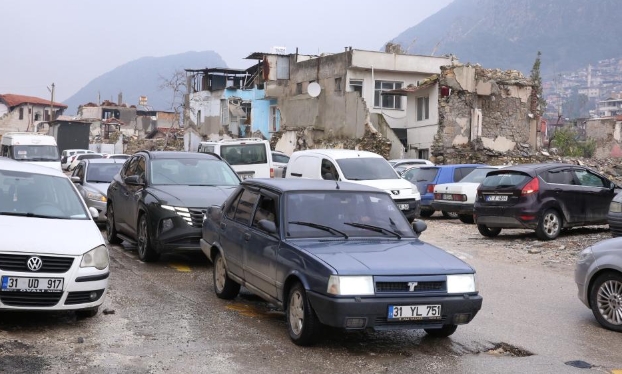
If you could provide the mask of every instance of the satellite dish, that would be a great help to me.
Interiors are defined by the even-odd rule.
[[[320,95],[321,89],[320,85],[316,82],[313,82],[308,85],[308,94],[312,97],[317,97]]]

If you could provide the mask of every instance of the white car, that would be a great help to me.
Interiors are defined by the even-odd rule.
[[[104,158],[103,154],[95,153],[86,153],[82,154],[77,154],[73,156],[72,155],[72,160],[67,169],[69,171],[73,171],[77,166],[80,162],[81,160],[90,159],[100,158]]]
[[[271,151],[272,162],[274,170],[274,178],[285,178],[285,169],[290,158],[285,153],[278,151]]]
[[[0,310],[27,310],[50,311],[73,310],[81,317],[91,317],[97,314],[98,309],[103,302],[108,285],[109,269],[109,253],[101,233],[93,219],[97,210],[87,208],[72,182],[63,172],[51,168],[27,164],[0,158],[0,224],[1,230],[0,251]]]
[[[391,165],[398,173],[398,174],[402,175],[405,170],[411,167],[416,166],[434,166],[434,163],[428,160],[424,159],[392,159],[388,160]]]
[[[62,151],[61,158],[61,166],[63,170],[68,170],[69,166],[77,154],[91,153],[95,153],[94,151],[83,149],[67,149]]]
[[[471,173],[467,174],[460,182],[441,184],[434,185],[434,199],[431,204],[434,210],[452,213],[457,213],[461,222],[470,224],[474,223],[474,219],[473,215],[474,209],[474,203],[476,199],[477,189],[486,176],[488,172],[501,168],[503,166],[483,166],[474,169]]]

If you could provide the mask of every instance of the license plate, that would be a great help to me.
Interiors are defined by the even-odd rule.
[[[251,179],[253,178],[253,174],[240,174],[240,177],[242,180]]]
[[[441,319],[441,305],[411,305],[407,306],[389,306],[387,319],[390,321],[419,320],[430,319]]]
[[[488,201],[506,201],[508,200],[508,196],[506,195],[486,195],[485,200]]]
[[[402,210],[409,210],[409,204],[397,204],[399,209]]]
[[[452,202],[453,198],[453,195],[451,194],[443,194],[442,196],[442,200],[451,200]]]
[[[64,282],[63,278],[38,278],[16,277],[2,276],[1,291],[11,291],[34,292],[62,292]]]

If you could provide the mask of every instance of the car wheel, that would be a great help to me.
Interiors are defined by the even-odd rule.
[[[224,259],[220,253],[217,253],[214,258],[213,280],[214,286],[214,291],[218,298],[230,300],[235,298],[239,294],[240,288],[240,284],[239,284],[228,277]]]
[[[442,211],[442,213],[443,217],[447,218],[454,219],[458,218],[458,214],[456,212],[452,212]]]
[[[562,225],[562,221],[558,213],[554,209],[549,209],[543,214],[538,223],[536,230],[536,234],[539,240],[552,240],[558,237],[561,231]]]
[[[114,212],[113,208],[112,203],[108,203],[106,215],[107,215],[106,226],[106,235],[107,239],[110,244],[119,244],[123,241],[117,235],[114,219]]]
[[[590,291],[590,302],[591,308],[596,319],[604,328],[622,333],[622,274],[610,272],[601,275],[594,281]]]
[[[501,228],[491,228],[487,226],[482,224],[478,224],[477,226],[478,230],[483,236],[490,237],[494,237],[498,236],[501,231]]]
[[[421,210],[420,212],[420,216],[424,218],[428,218],[432,216],[433,215],[435,211],[433,210]]]
[[[467,224],[472,224],[475,222],[472,214],[462,214],[458,215],[458,217],[461,222]]]
[[[312,309],[308,300],[304,287],[300,283],[296,283],[290,290],[288,297],[288,301],[286,311],[286,315],[288,331],[291,339],[296,345],[305,346],[314,344],[318,339],[321,329],[321,325],[315,313]]]
[[[427,334],[433,337],[437,337],[441,338],[450,336],[451,335],[456,331],[457,327],[458,326],[454,324],[450,324],[448,325],[443,325],[443,327],[438,329],[424,329]]]
[[[81,318],[91,318],[97,315],[99,309],[99,305],[98,307],[96,307],[85,309],[77,310],[75,311],[76,317]]]
[[[138,241],[137,246],[139,259],[144,262],[156,262],[159,258],[159,253],[156,252],[153,247],[149,230],[148,219],[147,214],[142,214],[139,219],[138,230]]]

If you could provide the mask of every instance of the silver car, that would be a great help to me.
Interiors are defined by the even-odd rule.
[[[97,224],[102,224],[106,222],[107,189],[114,176],[117,174],[125,162],[125,159],[109,159],[99,158],[97,159],[86,159],[81,161],[73,171],[71,178],[84,200],[87,206],[97,209],[99,215],[95,220]]]
[[[273,167],[274,169],[274,178],[285,178],[285,169],[290,157],[284,153],[279,151],[271,151]]]
[[[583,250],[578,257],[575,270],[575,281],[578,287],[578,297],[587,307],[591,309],[596,319],[604,328],[622,333],[622,238],[614,238],[599,242]]]

